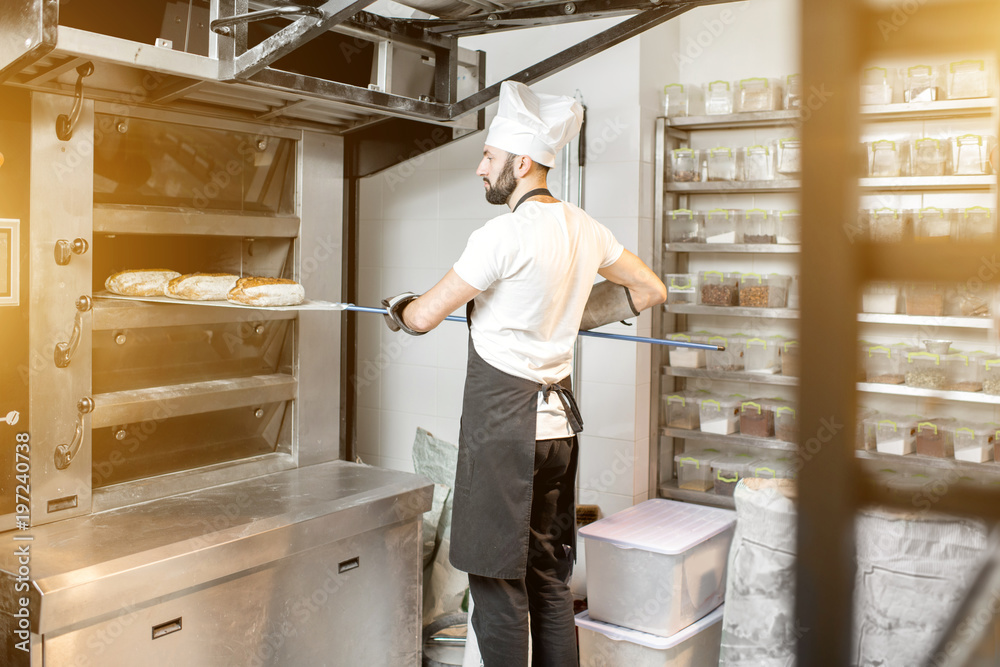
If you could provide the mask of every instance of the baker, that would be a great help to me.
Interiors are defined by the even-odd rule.
[[[582,419],[568,383],[577,331],[629,318],[667,298],[664,284],[638,257],[623,248],[610,231],[577,207],[554,198],[546,188],[547,173],[560,149],[579,133],[583,109],[573,98],[535,93],[523,84],[505,80],[501,86],[497,115],[490,127],[476,175],[482,177],[487,201],[510,209],[470,235],[465,251],[441,281],[423,295],[406,293],[383,300],[390,329],[418,336],[431,330],[456,309],[467,303],[470,337],[455,486],[450,561],[456,568],[468,572],[474,607],[472,622],[485,667],[527,666],[530,630],[533,665],[552,667],[577,666],[572,598],[569,588],[575,549],[575,478]],[[598,274],[606,279],[594,286]]]

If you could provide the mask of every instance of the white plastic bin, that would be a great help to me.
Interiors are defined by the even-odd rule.
[[[574,618],[579,631],[580,667],[609,667],[621,665],[631,667],[716,667],[719,661],[722,627],[723,605],[671,637],[663,637],[593,620],[585,610]]]
[[[673,635],[703,617],[722,603],[725,590],[726,562],[735,527],[736,515],[734,511],[654,498],[631,507],[580,529],[586,552],[589,613],[592,619],[665,637]]]

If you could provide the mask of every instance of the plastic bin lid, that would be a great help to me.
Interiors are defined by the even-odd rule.
[[[724,604],[720,606],[697,621],[668,637],[663,637],[616,625],[593,620],[589,616],[589,611],[584,611],[574,617],[577,626],[600,633],[614,641],[626,641],[658,650],[666,650],[675,647],[713,625],[722,621],[724,612]]]
[[[652,499],[631,507],[581,528],[578,533],[586,538],[608,542],[620,548],[635,549],[670,555],[682,553],[728,529],[736,522],[736,511],[703,506],[663,499]]]

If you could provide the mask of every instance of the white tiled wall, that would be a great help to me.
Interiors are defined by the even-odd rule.
[[[725,62],[729,78],[753,75],[767,62],[763,54],[737,60],[703,54],[689,63],[677,55],[688,34],[695,36],[726,6],[737,16],[716,39],[722,45],[770,21],[768,14],[796,6],[794,0],[757,0],[754,9],[743,9],[743,3],[713,7],[690,13],[592,57],[532,86],[540,92],[581,95],[588,111],[588,161],[586,166],[584,208],[609,227],[626,247],[651,264],[653,229],[653,119],[660,113],[662,85],[682,77],[698,80]],[[431,287],[457,260],[470,233],[504,209],[486,204],[476,170],[485,135],[479,133],[366,180],[362,183],[360,253],[360,302],[374,305],[383,297],[405,291],[423,292]],[[457,443],[468,336],[464,325],[447,322],[420,339],[389,332],[379,317],[359,317],[359,456],[368,463],[411,471],[410,451],[416,426],[426,428],[439,437]],[[586,429],[581,439],[579,502],[598,504],[605,516],[655,495],[648,487],[650,367],[648,347],[585,338],[582,349],[582,381],[578,389]],[[487,80],[491,84],[616,23],[614,19],[462,39],[462,46],[487,51]],[[651,316],[645,312],[636,326],[610,325],[606,330],[635,335],[650,335]],[[797,19],[781,19],[782,24],[797,25]],[[739,68],[754,65],[746,75]]]

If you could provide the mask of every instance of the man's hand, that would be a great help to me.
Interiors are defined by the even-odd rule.
[[[405,322],[403,316],[403,312],[407,306],[419,296],[411,292],[405,292],[396,296],[382,299],[381,304],[389,311],[384,317],[387,325],[391,331],[396,332],[401,330],[408,334],[416,336],[421,335],[427,332],[416,331],[410,328]]]

